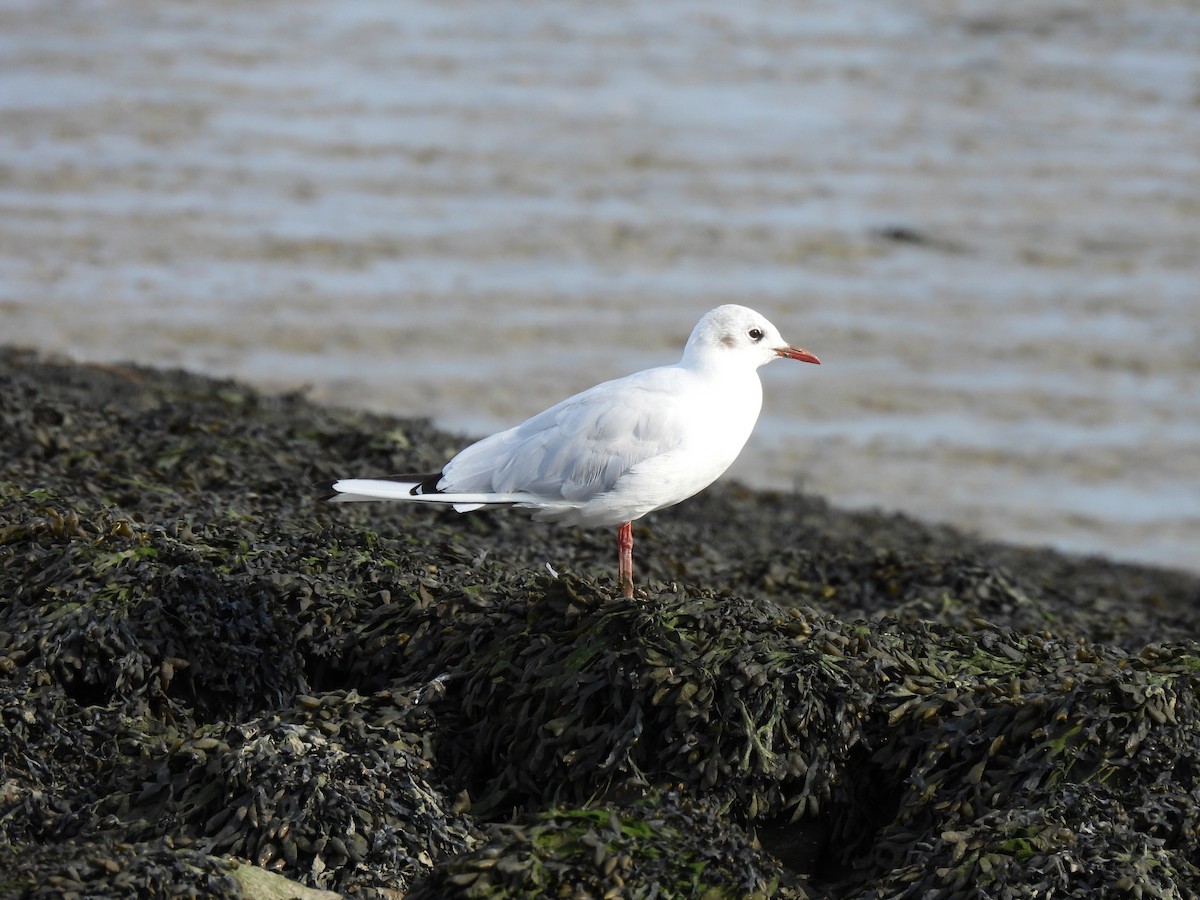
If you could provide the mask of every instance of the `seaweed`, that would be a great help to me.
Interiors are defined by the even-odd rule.
[[[127,366],[87,367],[0,348],[0,895],[111,896],[243,896],[248,872],[287,876],[295,887],[361,896],[928,897],[1197,897],[1200,817],[1200,577],[995,543],[897,515],[836,510],[820,498],[720,486],[636,525],[651,575],[635,603],[616,596],[608,534],[558,529],[506,515],[462,517],[399,505],[341,507],[322,503],[322,483],[343,472],[419,470],[439,465],[462,441],[422,422],[319,407],[297,394],[270,396],[233,382]]]

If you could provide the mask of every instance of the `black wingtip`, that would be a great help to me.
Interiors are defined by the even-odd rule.
[[[437,486],[442,477],[441,471],[435,473],[419,474],[407,474],[384,476],[376,480],[411,483],[417,482],[410,494],[426,494],[439,493]]]
[[[424,494],[439,493],[437,486],[442,477],[441,471],[435,473],[390,475],[384,476],[368,476],[374,480],[410,483],[416,482],[411,494]],[[328,495],[322,498],[328,501],[337,499],[340,493],[333,488],[334,484],[343,479],[334,479],[336,480],[318,482],[316,486],[324,488]]]

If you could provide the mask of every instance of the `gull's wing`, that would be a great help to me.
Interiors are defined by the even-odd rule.
[[[670,365],[601,384],[557,404],[520,425],[477,442],[463,450],[445,466],[439,490],[451,492],[494,492],[502,494],[526,493],[543,499],[582,503],[609,490],[635,465],[676,449],[687,426],[678,399],[686,373]]]

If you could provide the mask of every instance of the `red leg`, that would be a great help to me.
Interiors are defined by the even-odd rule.
[[[632,554],[633,542],[631,521],[620,524],[618,531],[619,571],[619,578],[625,598],[632,598],[634,585],[633,580],[633,571]]]

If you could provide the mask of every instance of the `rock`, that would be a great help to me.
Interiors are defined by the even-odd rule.
[[[306,887],[280,875],[252,865],[240,864],[232,869],[233,876],[239,882],[244,900],[338,900],[342,895],[332,892]]]

